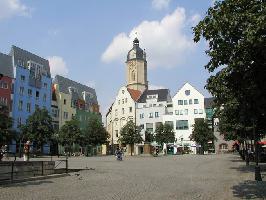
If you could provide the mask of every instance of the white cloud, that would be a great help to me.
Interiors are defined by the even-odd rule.
[[[157,10],[161,10],[166,9],[168,8],[171,0],[152,0],[152,7]]]
[[[69,70],[68,69],[66,63],[62,57],[56,56],[51,56],[53,57],[48,57],[51,73],[53,77],[58,74],[59,75],[65,76],[68,75]]]
[[[0,0],[0,20],[3,19],[9,18],[16,15],[21,16],[30,16],[30,10],[26,5],[22,4],[20,0]]]
[[[140,47],[146,49],[147,55],[148,67],[152,68],[159,67],[169,68],[174,67],[182,63],[182,62],[195,46],[195,45],[192,39],[192,35],[188,36],[184,33],[186,26],[190,24],[190,18],[186,17],[185,9],[178,7],[174,12],[170,14],[165,16],[161,21],[144,21],[135,27],[128,33],[119,33],[113,40],[106,49],[101,58],[103,62],[109,63],[114,61],[123,62],[125,61],[127,53],[132,47],[132,42],[135,37],[136,31],[140,42]]]
[[[166,89],[166,87],[162,86],[161,86],[150,84],[149,86],[149,90],[153,90],[162,89]]]

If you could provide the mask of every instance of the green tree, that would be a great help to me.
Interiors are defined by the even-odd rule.
[[[190,134],[190,139],[195,141],[196,143],[201,145],[201,153],[202,153],[208,149],[208,142],[210,141],[214,142],[214,141],[216,138],[213,132],[209,126],[207,121],[203,119],[197,119],[196,118],[195,123],[193,126],[193,131],[191,135]]]
[[[52,137],[54,132],[52,124],[52,119],[47,110],[45,109],[36,109],[34,113],[27,119],[26,124],[20,127],[22,131],[23,137],[24,139],[29,140],[36,143],[38,149],[39,147],[42,153],[42,146],[50,141]]]
[[[209,44],[209,48],[206,52],[210,59],[205,68],[212,74],[207,82],[207,88],[212,95],[216,97],[215,103],[217,110],[217,116],[220,121],[220,130],[225,133],[229,133],[236,138],[244,135],[249,136],[250,131],[246,128],[254,126],[255,132],[259,135],[266,132],[266,92],[266,69],[266,6],[265,1],[259,0],[225,0],[223,1],[216,1],[213,7],[209,8],[205,18],[193,29],[195,34],[194,41],[199,42],[202,36]]]
[[[146,142],[150,143],[154,141],[155,138],[153,133],[149,132],[150,131],[145,131],[145,142]]]
[[[86,144],[95,145],[93,146],[104,144],[106,144],[109,137],[109,135],[103,126],[103,125],[98,116],[94,115],[92,115],[89,119],[88,124],[86,128],[83,132],[83,137]]]
[[[120,133],[121,137],[120,135],[119,141],[124,144],[129,144],[131,148],[131,157],[132,155],[132,151],[135,143],[141,143],[143,140],[140,133],[140,128],[135,125],[133,121],[130,120],[121,130]]]
[[[166,144],[170,143],[174,143],[175,139],[175,134],[173,130],[173,127],[169,124],[161,124],[156,128],[155,133],[155,141],[162,146],[163,146],[164,142]]]
[[[9,112],[7,107],[5,106],[0,105],[0,148],[3,145],[8,144],[13,140],[11,139],[15,139],[15,135],[14,131],[11,130],[12,124],[12,119],[13,118],[9,117]]]
[[[66,152],[70,153],[71,151],[72,153],[72,147],[74,143],[76,144],[80,144],[82,140],[82,135],[81,131],[79,127],[79,121],[75,120],[77,119],[73,119],[71,120],[66,122],[60,129],[58,135],[58,139],[60,144],[64,146]]]

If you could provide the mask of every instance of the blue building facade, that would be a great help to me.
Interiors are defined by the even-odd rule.
[[[10,54],[9,54],[12,58],[14,73],[15,80],[13,88],[12,119],[13,117],[13,129],[20,133],[20,125],[25,123],[29,116],[33,114],[36,108],[43,108],[47,109],[50,114],[51,112],[51,101],[52,81],[49,64],[48,60],[42,58],[29,52],[14,46],[13,45]],[[44,148],[44,152],[48,153],[49,147],[47,144]],[[11,151],[16,152],[16,146],[12,144]]]

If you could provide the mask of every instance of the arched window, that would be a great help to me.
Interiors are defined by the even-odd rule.
[[[131,80],[134,81],[135,81],[136,77],[135,76],[135,71],[132,71],[131,74]]]

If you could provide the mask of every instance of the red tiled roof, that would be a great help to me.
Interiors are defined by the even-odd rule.
[[[128,88],[127,89],[131,96],[134,101],[137,101],[141,95],[143,93],[140,91]]]

